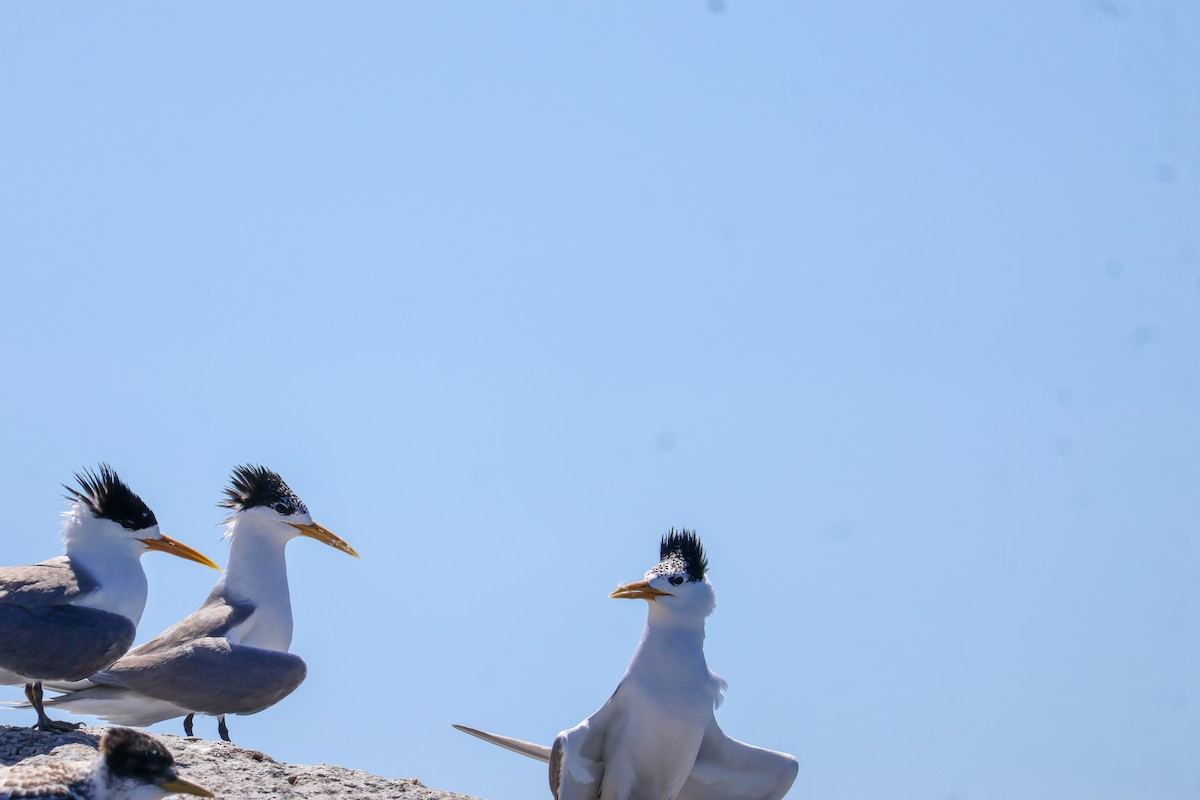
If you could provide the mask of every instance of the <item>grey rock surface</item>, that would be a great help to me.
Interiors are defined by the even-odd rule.
[[[425,787],[416,779],[385,778],[367,772],[329,765],[293,765],[279,762],[263,753],[228,743],[156,733],[155,737],[169,749],[176,760],[180,775],[211,790],[222,800],[246,800],[304,798],[381,798],[400,800],[474,800],[468,797]],[[18,727],[0,726],[0,764],[11,765],[28,760],[32,762],[56,760],[95,760],[102,727],[86,727],[70,733],[49,733]]]

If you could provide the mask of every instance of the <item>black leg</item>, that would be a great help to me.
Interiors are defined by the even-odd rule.
[[[228,729],[225,720],[225,715],[223,714],[218,715],[218,729],[221,739],[227,742],[231,742]]]
[[[71,723],[51,720],[45,713],[43,702],[44,696],[41,680],[31,684],[25,684],[25,695],[38,714],[38,721],[32,728],[38,730],[58,732],[64,732],[73,731],[82,726],[82,723]]]
[[[184,718],[183,725],[186,736],[190,738],[194,736],[193,729],[194,713],[190,713]]]

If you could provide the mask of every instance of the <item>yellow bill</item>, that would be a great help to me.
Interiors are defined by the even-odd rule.
[[[213,561],[206,556],[187,545],[164,534],[159,538],[153,538],[139,539],[148,549],[163,552],[213,568],[220,571],[220,567]]]
[[[187,794],[210,798],[215,796],[211,791],[199,785],[185,779],[178,777],[172,779],[164,782],[159,785],[165,792]]]
[[[610,594],[610,598],[623,599],[644,599],[654,601],[661,596],[672,596],[671,593],[659,590],[650,586],[649,581],[641,581],[620,586]]]
[[[335,548],[354,557],[359,558],[359,554],[348,543],[332,532],[317,523],[304,524],[288,522],[303,535]]]

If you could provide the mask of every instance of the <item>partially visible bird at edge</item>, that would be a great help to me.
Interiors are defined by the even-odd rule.
[[[98,758],[90,761],[55,761],[35,763],[22,762],[12,766],[0,766],[0,800],[156,800],[172,794],[185,794],[202,797],[214,797],[211,791],[178,775],[172,754],[157,740],[144,732],[118,727],[107,730],[100,741]]]
[[[96,471],[85,470],[75,475],[79,488],[66,487],[69,504],[63,527],[64,554],[30,566],[0,568],[0,683],[24,685],[27,699],[38,715],[34,728],[50,731],[70,731],[78,725],[49,719],[44,709],[43,681],[77,681],[110,665],[130,649],[148,597],[147,579],[139,558],[149,550],[167,553],[220,570],[215,562],[192,548],[160,532],[153,510],[119,478],[111,467],[102,463]]]
[[[716,723],[714,712],[723,695],[726,682],[708,668],[703,651],[705,620],[715,608],[715,594],[707,576],[708,562],[699,538],[692,531],[672,529],[660,542],[660,563],[645,573],[643,581],[618,586],[611,598],[648,600],[648,621],[625,675],[608,701],[599,710],[575,727],[560,733],[549,747],[458,725],[454,727],[484,740],[549,764],[549,784],[555,800],[779,800],[789,791],[799,769],[793,756],[757,747],[729,738]]]

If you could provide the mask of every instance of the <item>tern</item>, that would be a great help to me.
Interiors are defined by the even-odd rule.
[[[296,689],[307,675],[305,661],[290,652],[293,624],[285,558],[285,544],[299,536],[309,537],[358,558],[357,552],[338,536],[312,520],[308,508],[277,473],[257,465],[235,467],[223,506],[235,512],[226,521],[231,550],[226,571],[199,609],[147,643],[141,645],[81,685],[66,687],[69,691],[45,703],[77,713],[96,715],[116,724],[144,726],[183,715],[185,734],[192,736],[194,714],[216,715],[221,739],[230,741],[225,714],[254,714],[273,705]]]
[[[204,797],[215,796],[208,789],[178,776],[172,755],[160,742],[145,733],[127,728],[111,728],[101,737],[99,757],[93,761],[25,763],[0,768],[0,800],[154,800],[178,793]]]
[[[126,653],[131,645],[147,599],[147,580],[139,559],[148,549],[164,552],[219,569],[215,563],[197,551],[161,533],[154,512],[104,463],[94,472],[87,470],[76,474],[79,490],[66,486],[70,506],[64,517],[65,554],[30,566],[0,568],[0,684],[24,684],[26,696],[38,715],[37,730],[71,731],[78,725],[50,720],[43,707],[43,681],[76,681],[104,668]]]
[[[725,681],[708,668],[703,652],[704,622],[715,608],[715,595],[707,574],[707,559],[698,537],[691,530],[671,531],[660,542],[660,562],[645,574],[642,581],[619,586],[610,597],[648,600],[649,610],[646,628],[622,681],[601,709],[575,727],[559,733],[551,748],[455,724],[458,729],[515,752],[549,763],[550,788],[556,800],[779,800],[789,791],[799,768],[794,756],[745,744],[727,736],[718,725],[713,712],[723,696]]]

